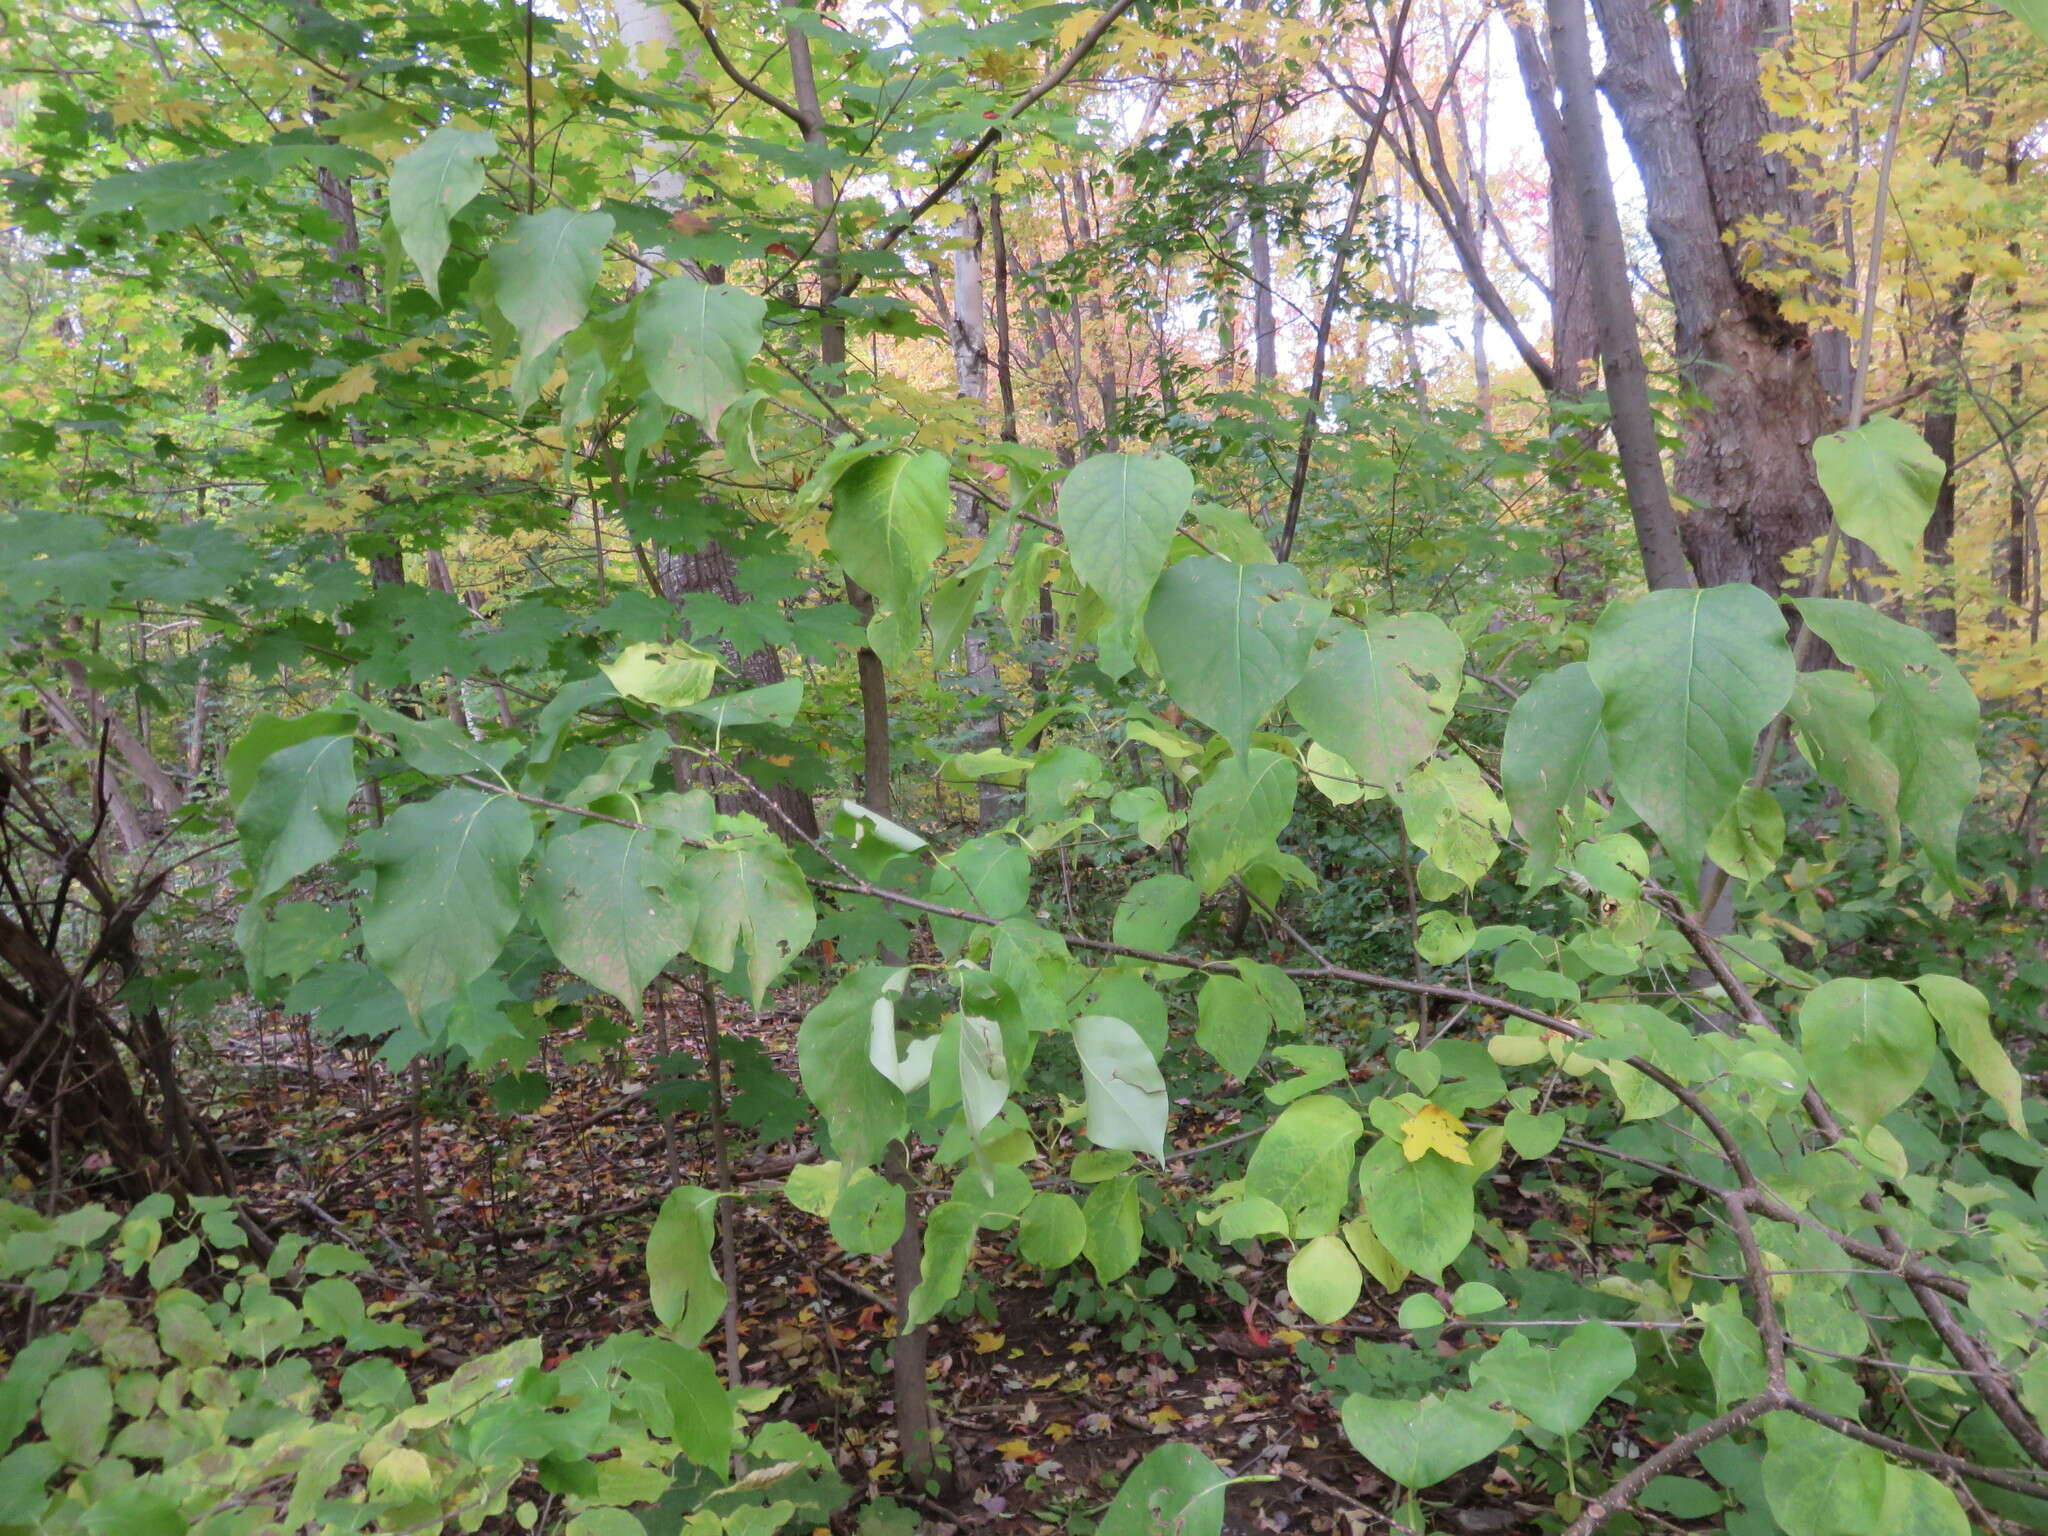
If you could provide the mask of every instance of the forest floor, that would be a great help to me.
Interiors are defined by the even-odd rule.
[[[1125,1322],[1082,1322],[1055,1304],[1056,1281],[1006,1268],[1000,1286],[966,1283],[983,1315],[933,1324],[929,1369],[954,1479],[945,1498],[913,1498],[900,1484],[885,1350],[891,1330],[887,1260],[842,1253],[822,1221],[797,1211],[778,1191],[790,1165],[816,1156],[802,1127],[788,1140],[735,1139],[735,1181],[769,1197],[738,1202],[740,1376],[745,1385],[785,1389],[764,1419],[791,1419],[833,1452],[857,1496],[890,1496],[922,1512],[929,1530],[1040,1534],[1097,1513],[1124,1472],[1158,1442],[1194,1442],[1247,1481],[1231,1489],[1229,1532],[1399,1530],[1397,1493],[1348,1449],[1327,1397],[1314,1389],[1292,1346],[1306,1335],[1336,1354],[1358,1335],[1406,1341],[1393,1319],[1334,1331],[1296,1322],[1283,1308],[1283,1257],[1257,1256],[1233,1273],[1257,1302],[1244,1308],[1183,1278],[1159,1303],[1192,1311],[1176,1332],[1194,1367],[1127,1343]],[[646,1090],[658,1032],[649,1028],[615,1048],[555,1046],[531,1067],[549,1077],[549,1098],[532,1114],[501,1113],[481,1091],[430,1087],[417,1101],[410,1081],[274,1015],[252,1010],[214,1041],[215,1118],[252,1211],[273,1230],[348,1239],[376,1266],[359,1280],[367,1298],[426,1337],[422,1375],[522,1336],[540,1336],[552,1359],[619,1331],[652,1326],[642,1251],[656,1208],[676,1181],[715,1185],[706,1114],[678,1112],[671,1137]],[[1477,1536],[1531,1529],[1543,1508],[1473,1474],[1457,1507],[1435,1509],[1436,1528]],[[792,1079],[798,1007],[786,1006],[724,1027],[752,1039]],[[1190,1145],[1230,1134],[1184,1106],[1175,1130]],[[686,1000],[671,995],[660,1030],[694,1040],[696,1020]],[[999,1244],[983,1241],[975,1267],[987,1274],[1006,1263]]]

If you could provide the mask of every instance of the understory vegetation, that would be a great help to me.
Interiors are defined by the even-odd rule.
[[[1349,4],[389,0],[87,0],[8,16],[0,261],[0,694],[0,1531],[142,1536],[519,1531],[555,1536],[1641,1532],[1894,1536],[2048,1531],[2048,879],[2040,520],[2048,362],[2041,252],[2048,9],[1889,0]]]

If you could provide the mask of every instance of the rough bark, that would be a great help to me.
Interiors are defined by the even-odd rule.
[[[1680,26],[1687,71],[1681,77],[1663,12],[1632,0],[1593,0],[1608,53],[1603,84],[1643,180],[1648,223],[1671,297],[1680,376],[1699,402],[1684,421],[1673,487],[1690,507],[1681,524],[1687,555],[1702,585],[1750,581],[1777,595],[1786,586],[1785,556],[1824,535],[1831,514],[1812,467],[1811,444],[1836,425],[1836,408],[1821,378],[1809,328],[1786,317],[1775,295],[1744,278],[1742,234],[1777,219],[1811,228],[1815,212],[1780,158],[1763,153],[1760,138],[1784,125],[1763,101],[1759,61],[1790,23],[1783,0],[1733,0],[1683,9]]]

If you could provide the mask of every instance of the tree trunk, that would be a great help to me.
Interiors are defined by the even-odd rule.
[[[1680,375],[1704,404],[1683,423],[1673,487],[1690,507],[1681,524],[1687,555],[1702,585],[1749,581],[1776,595],[1786,586],[1786,556],[1825,534],[1831,515],[1815,475],[1810,446],[1836,424],[1836,408],[1821,380],[1808,327],[1785,316],[1776,297],[1743,277],[1744,249],[1729,239],[1756,226],[1813,227],[1815,212],[1781,160],[1762,151],[1762,136],[1788,127],[1761,97],[1760,59],[1790,25],[1784,0],[1733,0],[1684,8],[1679,22],[1688,72],[1681,80],[1663,13],[1634,0],[1593,0],[1608,51],[1603,84],[1642,178],[1649,226],[1671,295]]]
[[[958,243],[953,253],[950,334],[957,388],[961,397],[984,407],[988,401],[990,364],[982,264],[983,225],[979,209],[971,203],[954,231]],[[1000,682],[984,625],[971,619],[965,634],[967,688],[974,717],[969,734],[975,749],[994,749],[1001,744]],[[978,785],[977,806],[979,828],[985,832],[1004,821],[1009,813],[1009,798],[1000,787],[985,780]],[[986,537],[989,526],[986,508],[973,492],[962,489],[955,494],[955,515],[967,534]]]
[[[1653,590],[1692,585],[1679,538],[1679,525],[1665,481],[1659,441],[1647,394],[1647,375],[1628,283],[1617,210],[1597,113],[1583,0],[1549,0],[1552,55],[1562,93],[1561,119],[1573,163],[1582,223],[1587,243],[1610,406],[1628,500],[1647,579]]]
[[[1548,283],[1552,393],[1575,401],[1594,385],[1599,339],[1585,221],[1575,178],[1577,167],[1568,147],[1563,119],[1558,109],[1555,72],[1530,21],[1518,18],[1509,23],[1519,70],[1547,167]]]
[[[837,192],[830,171],[821,165],[811,179],[810,202],[821,223],[812,249],[819,288],[821,392],[829,399],[844,393],[843,374],[847,358],[845,327],[833,309],[843,290]],[[885,818],[892,813],[890,715],[886,673],[878,653],[864,644],[857,650],[857,674],[863,721],[863,804]],[[784,30],[793,90],[805,144],[820,157],[827,152],[826,124],[817,90],[808,34],[791,26]],[[847,582],[848,600],[865,622],[872,616],[872,600],[856,583]]]

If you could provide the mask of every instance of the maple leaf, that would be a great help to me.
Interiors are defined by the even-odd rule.
[[[1466,1146],[1467,1130],[1457,1118],[1436,1104],[1425,1104],[1422,1109],[1402,1123],[1402,1149],[1407,1162],[1417,1161],[1428,1152],[1435,1151],[1454,1162],[1470,1166],[1471,1158]]]
[[[359,363],[346,370],[335,382],[303,401],[295,403],[295,409],[306,414],[315,414],[355,403],[371,393],[375,385],[375,370],[367,363]]]

